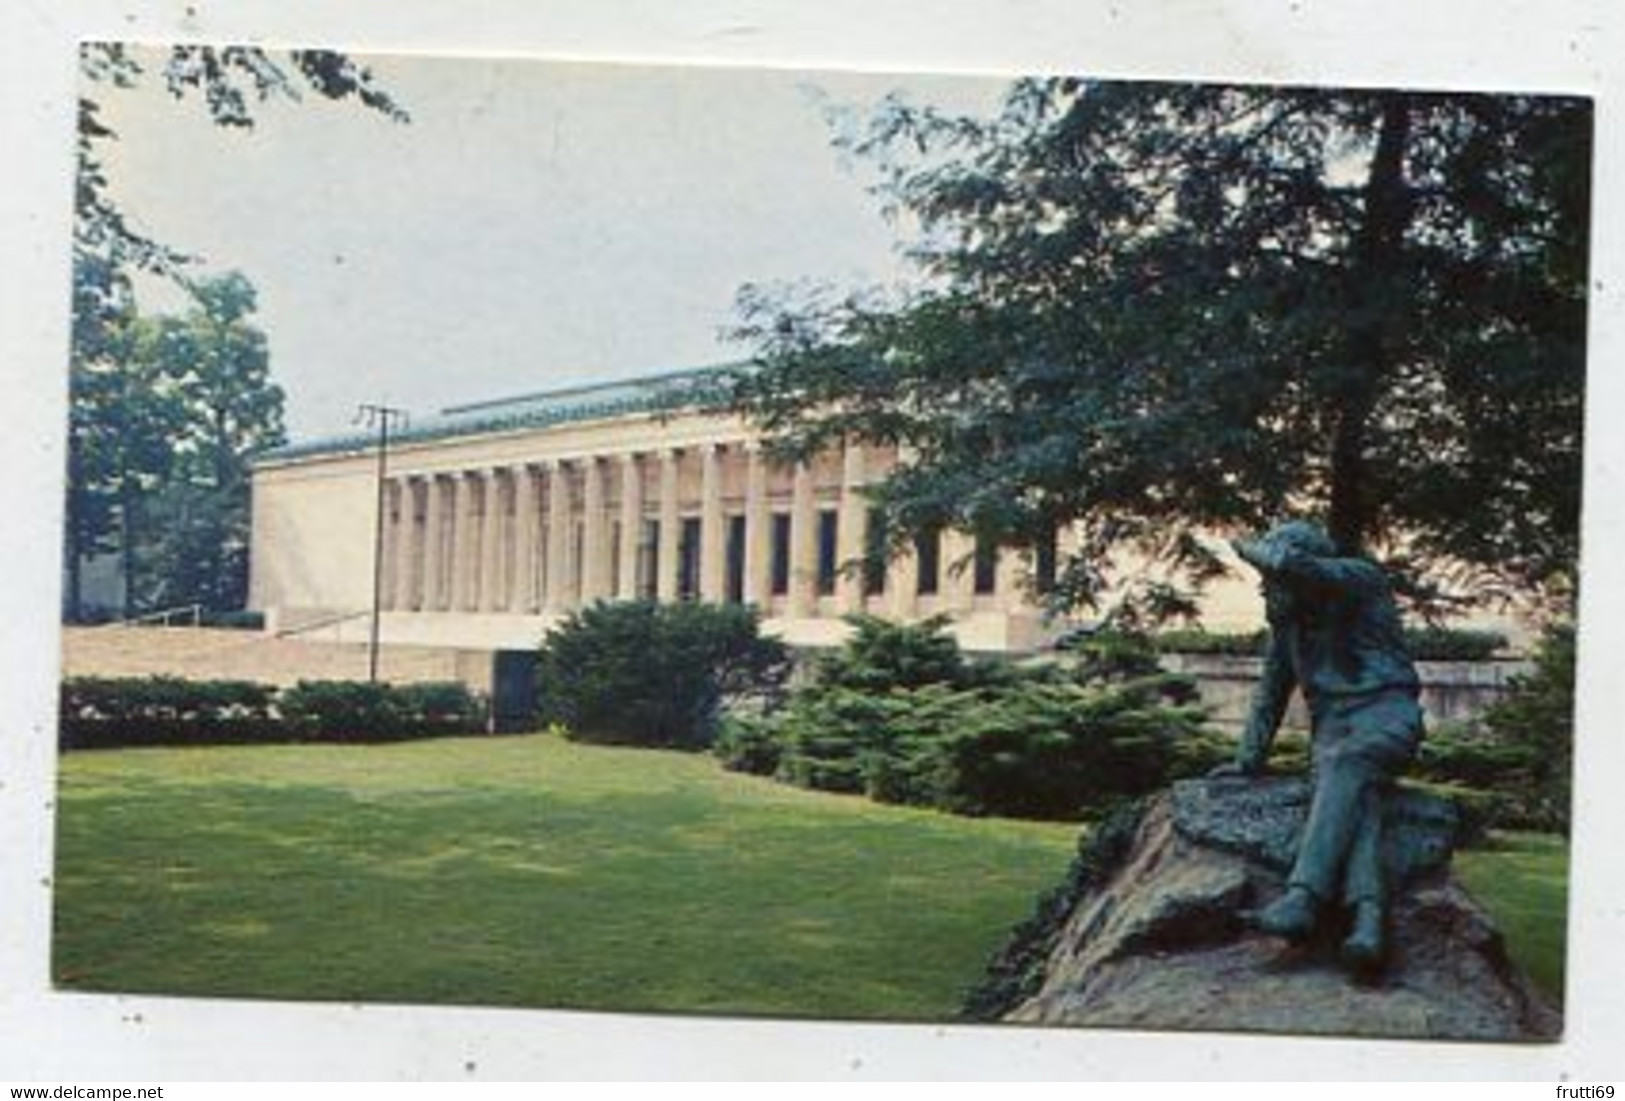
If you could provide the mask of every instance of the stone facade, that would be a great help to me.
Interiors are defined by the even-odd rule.
[[[842,615],[860,611],[908,621],[946,613],[962,646],[985,653],[1030,653],[1077,624],[1048,620],[1029,594],[1030,555],[978,546],[965,532],[945,531],[872,571],[859,568],[875,534],[863,490],[899,462],[895,449],[853,445],[791,467],[770,461],[755,430],[723,409],[717,368],[467,405],[409,426],[392,440],[383,477],[382,567],[378,571],[381,637],[386,643],[498,649],[531,647],[561,615],[598,599],[745,601],[762,609],[766,628],[796,645],[831,646],[846,636]],[[250,607],[266,613],[270,630],[338,641],[364,641],[373,600],[375,523],[380,499],[375,436],[362,434],[289,446],[259,458],[253,472]],[[1262,606],[1249,571],[1239,569],[1205,593],[1201,621],[1213,631],[1252,630],[1262,625]],[[1514,619],[1477,623],[1519,638],[1525,633]],[[1063,529],[1057,547],[1064,555],[1073,540]]]
[[[1024,587],[1027,564],[1019,553],[977,547],[971,536],[948,530],[874,569],[860,567],[876,536],[863,489],[898,462],[893,449],[853,445],[791,467],[772,461],[748,425],[702,400],[671,400],[673,389],[705,376],[691,373],[646,383],[592,387],[456,409],[401,434],[391,443],[380,494],[375,440],[362,436],[289,447],[260,458],[254,470],[251,606],[266,613],[270,629],[287,631],[318,624],[327,638],[364,638],[372,600],[375,521],[381,496],[383,515],[379,584],[382,639],[390,643],[529,648],[558,617],[597,600],[638,598],[744,602],[762,608],[767,629],[798,645],[831,645],[844,637],[843,614],[866,612],[909,621],[947,613],[963,646],[979,652],[1031,651],[1068,625],[1046,622]]]

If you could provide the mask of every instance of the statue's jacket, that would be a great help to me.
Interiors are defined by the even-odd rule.
[[[1406,647],[1398,609],[1382,569],[1365,559],[1316,557],[1294,548],[1286,551],[1265,573],[1266,587],[1277,584],[1288,593],[1288,609],[1270,609],[1270,639],[1252,712],[1243,737],[1243,757],[1255,763],[1261,761],[1278,727],[1294,686],[1302,689],[1318,744],[1324,732],[1343,726],[1359,712],[1399,710],[1381,726],[1415,726],[1412,743],[1420,736],[1419,679]]]

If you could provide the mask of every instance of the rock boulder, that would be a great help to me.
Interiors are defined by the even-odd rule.
[[[1391,957],[1379,976],[1355,979],[1337,961],[1338,930],[1299,948],[1251,930],[1244,916],[1282,891],[1308,802],[1308,784],[1298,779],[1213,779],[1185,781],[1098,830],[1065,883],[1011,942],[966,1010],[974,1018],[1043,1024],[1499,1041],[1554,1040],[1562,1029],[1559,1015],[1512,965],[1492,921],[1448,873],[1456,818],[1448,802],[1404,788],[1392,793],[1385,808],[1385,861],[1396,887],[1389,933]]]

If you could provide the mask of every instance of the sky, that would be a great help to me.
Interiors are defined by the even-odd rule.
[[[1319,1079],[1592,1080],[1618,1078],[1625,1023],[1625,878],[1612,839],[1625,834],[1625,741],[1616,736],[1625,683],[1616,671],[1625,636],[1625,434],[1611,429],[1625,414],[1625,202],[1625,29],[1625,7],[1606,0],[1364,0],[1360,4],[1285,0],[934,0],[927,5],[859,0],[592,0],[300,0],[223,4],[146,0],[0,3],[0,247],[0,442],[5,682],[8,724],[0,746],[0,1032],[9,1070],[39,1079],[378,1080],[463,1078],[512,1079],[563,1077],[890,1079]],[[1327,1042],[1202,1034],[906,1027],[559,1014],[62,996],[49,989],[50,889],[59,592],[75,43],[131,35],[151,40],[300,41],[396,49],[886,69],[1089,72],[1129,76],[1579,92],[1599,96],[1592,332],[1580,700],[1568,1025],[1562,1044],[1498,1045]],[[182,140],[190,112],[164,111],[162,126],[139,128],[146,190],[165,200],[135,211],[139,181],[122,171],[119,192],[145,225],[257,280],[279,372],[298,410],[330,408],[342,427],[358,394],[370,399],[417,350],[390,330],[409,310],[304,258],[277,279],[274,245],[304,257],[337,240],[381,287],[409,283],[385,248],[403,228],[371,222],[371,207],[418,188],[436,153],[418,163],[396,142],[448,149],[424,136],[435,113],[410,74],[377,64],[418,117],[413,127],[393,129],[357,111],[317,104],[263,111],[261,131],[248,141],[203,130],[222,150]],[[427,355],[448,396],[407,394],[402,370],[394,390],[416,409],[510,390],[507,377],[468,378],[486,359]],[[591,357],[546,359],[551,343],[514,356],[520,389],[606,364],[623,325],[611,324]],[[465,304],[456,274],[420,309],[443,323],[409,327],[469,343],[444,317]],[[685,353],[670,340],[619,362],[708,359],[709,343]],[[233,208],[219,231],[203,234],[209,206]],[[303,345],[295,339],[306,317],[326,321]],[[349,190],[350,222],[325,217]],[[438,134],[465,124],[447,107]],[[135,158],[138,128],[127,128],[125,158]],[[884,234],[857,197],[858,221]],[[278,140],[299,143],[283,159],[271,154]],[[337,295],[368,296],[337,310]],[[325,224],[312,245],[300,229]],[[209,188],[243,194],[230,205]]]
[[[286,390],[289,434],[295,440],[348,430],[359,402],[388,402],[420,418],[449,405],[739,359],[749,350],[721,339],[741,284],[812,280],[854,287],[903,278],[898,235],[882,215],[871,169],[832,149],[826,104],[863,109],[900,86],[912,100],[977,113],[995,109],[1005,82],[986,79],[404,56],[367,57],[379,81],[412,115],[404,125],[350,103],[273,101],[258,108],[249,132],[213,126],[197,101],[176,101],[162,88],[157,53],[147,52],[147,77],[135,90],[94,90],[118,139],[104,153],[113,196],[140,231],[201,259],[200,271],[241,270],[259,290],[259,324],[269,336],[272,377]],[[168,288],[147,283],[138,289],[144,310],[181,309],[185,304]]]

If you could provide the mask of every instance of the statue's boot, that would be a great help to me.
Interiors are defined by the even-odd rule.
[[[1384,954],[1384,917],[1381,906],[1373,901],[1365,900],[1355,903],[1350,933],[1343,943],[1341,953],[1344,963],[1350,967],[1359,970],[1368,970],[1380,965]]]
[[[1295,942],[1306,940],[1315,928],[1320,903],[1314,893],[1304,886],[1294,884],[1284,894],[1255,915],[1254,924],[1263,932]]]

